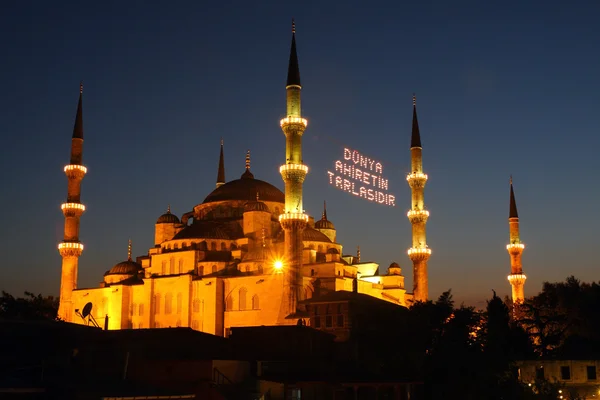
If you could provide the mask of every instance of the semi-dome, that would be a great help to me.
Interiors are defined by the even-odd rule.
[[[137,275],[137,273],[143,269],[141,265],[131,260],[127,260],[119,263],[112,267],[105,275]]]
[[[156,224],[169,223],[180,223],[179,219],[176,215],[172,214],[170,210],[170,206],[169,206],[166,213],[160,216],[157,220]]]
[[[321,232],[311,228],[310,227],[306,227],[303,231],[303,240],[308,241],[323,242],[332,243],[332,242],[326,235]]]
[[[264,202],[255,200],[257,201],[251,201],[245,204],[244,208],[244,212],[258,211],[261,212],[270,212],[268,207]]]
[[[255,201],[257,193],[262,201],[285,203],[285,198],[284,193],[274,186],[264,181],[248,177],[243,178],[231,181],[213,190],[204,200],[203,204],[214,202],[232,200]]]
[[[330,221],[325,219],[326,220],[322,219],[316,222],[315,223],[315,229],[335,229],[335,228],[334,224]]]

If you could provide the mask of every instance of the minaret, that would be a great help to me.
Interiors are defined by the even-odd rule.
[[[285,185],[285,211],[279,218],[281,225],[285,232],[284,277],[285,282],[284,286],[285,296],[282,310],[284,314],[293,314],[296,310],[297,302],[303,299],[303,277],[302,273],[303,231],[308,221],[308,216],[304,214],[302,193],[303,183],[308,172],[308,167],[303,164],[302,151],[302,136],[307,126],[307,120],[301,117],[301,87],[295,36],[295,25],[292,19],[292,38],[286,87],[287,97],[287,110],[286,117],[279,122],[286,138],[286,163],[279,168]]]
[[[80,84],[80,93],[71,146],[70,164],[63,167],[68,180],[68,186],[67,201],[61,205],[65,220],[63,241],[57,246],[62,259],[60,298],[58,317],[65,321],[71,322],[73,313],[72,291],[77,288],[78,260],[83,250],[83,246],[79,240],[79,230],[80,218],[86,207],[80,202],[81,182],[88,169],[82,165],[83,139],[82,96],[83,84]]]
[[[407,214],[409,220],[412,226],[412,247],[408,250],[408,254],[413,264],[413,293],[415,301],[428,301],[428,285],[427,262],[431,254],[431,249],[428,248],[426,242],[426,224],[430,213],[425,209],[424,202],[424,190],[428,177],[423,171],[422,162],[422,148],[416,109],[416,98],[413,94],[413,114],[411,144],[411,172],[407,176],[407,180],[410,187],[412,196],[411,205],[411,209]]]
[[[512,287],[512,296],[513,304],[523,303],[524,299],[524,286],[526,277],[523,273],[521,257],[525,247],[520,239],[519,226],[519,218],[513,189],[512,176],[510,177],[510,195],[509,218],[509,237],[510,243],[506,246],[511,260],[511,274],[507,277]]]
[[[217,188],[225,184],[225,178],[224,157],[224,149],[223,151],[224,144],[223,139],[221,139],[220,150],[220,155],[219,162],[217,179],[216,186]]]

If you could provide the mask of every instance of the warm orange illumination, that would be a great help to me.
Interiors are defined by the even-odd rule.
[[[512,274],[508,276],[509,283],[510,282],[519,282],[519,281],[523,282],[527,279],[525,275],[523,274]]]
[[[406,180],[407,178],[407,181],[420,179],[421,180],[426,180],[428,179],[428,175],[423,173],[414,172],[412,173],[407,175]]]
[[[283,118],[280,122],[280,126],[282,126],[292,124],[300,124],[304,126],[306,129],[307,124],[307,120],[305,118],[288,116],[290,117]]]
[[[306,165],[300,164],[289,163],[289,164],[282,165],[280,168],[280,173],[282,173],[285,171],[303,171],[305,174],[308,173],[308,168]]]
[[[83,250],[83,244],[75,242],[62,242],[58,244],[58,248],[59,250],[66,249],[78,249]]]
[[[289,213],[282,214],[278,217],[280,222],[287,220],[302,220],[306,222],[308,222],[308,215],[307,215],[303,213],[295,213],[287,212]]]
[[[412,217],[422,217],[424,216],[429,217],[429,211],[425,210],[411,210],[407,212],[407,217],[411,218]]]
[[[408,254],[409,256],[413,254],[426,254],[430,255],[431,253],[431,249],[427,248],[412,248],[408,249]]]
[[[283,262],[280,260],[276,260],[274,263],[274,267],[277,271],[281,271],[283,268]]]
[[[84,175],[87,171],[87,168],[81,165],[71,164],[70,165],[66,165],[64,168],[64,172],[75,170],[78,170],[84,173]]]
[[[507,246],[507,250],[516,249],[524,249],[524,244],[520,243],[515,243],[511,244],[508,244]]]
[[[77,203],[64,203],[61,205],[61,209],[63,210],[68,209],[78,209],[82,211],[85,211],[85,207],[83,204]]]

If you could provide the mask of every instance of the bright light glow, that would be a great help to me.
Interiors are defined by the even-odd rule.
[[[509,244],[506,246],[507,250],[516,249],[524,249],[525,245],[521,243],[512,243],[514,244]]]
[[[519,282],[523,282],[528,278],[523,274],[512,274],[507,277],[507,278],[511,283],[513,282],[517,283]]]
[[[382,176],[383,166],[381,162],[363,155],[359,151],[347,148],[343,148],[343,160],[337,160],[334,164],[334,171],[327,171],[329,178],[329,184],[337,188],[369,201],[391,206],[395,206],[395,196],[388,193],[389,187],[389,181]]]
[[[428,179],[428,175],[423,173],[414,172],[412,173],[407,175],[406,179],[408,180],[406,181],[415,180],[426,180]]]
[[[280,126],[284,127],[283,126],[291,124],[300,124],[304,126],[306,129],[307,125],[307,120],[303,118],[299,117],[294,117],[290,116],[290,117],[283,118],[280,122]]]
[[[58,248],[59,250],[66,249],[79,249],[83,251],[83,244],[75,242],[62,242],[58,244]]]
[[[280,169],[280,173],[282,173],[285,171],[303,171],[306,175],[308,172],[308,167],[305,165],[301,164],[297,164],[289,163],[291,164],[286,164],[281,166]]]
[[[66,165],[64,168],[64,172],[72,171],[74,170],[78,170],[84,173],[84,175],[87,171],[87,168],[84,166],[80,165],[70,164],[71,165]]]
[[[427,248],[412,248],[408,249],[408,254],[409,256],[412,254],[426,254],[430,255],[431,253],[431,249]]]
[[[307,222],[308,222],[309,216],[303,213],[284,213],[286,214],[281,214],[279,217],[279,221],[281,222],[285,220],[301,220]]]
[[[408,218],[420,216],[424,216],[429,217],[429,211],[425,210],[410,210],[409,212],[408,210],[407,216]]]
[[[276,260],[274,263],[274,267],[277,271],[281,271],[283,268],[283,262],[280,260]]]
[[[79,203],[64,203],[61,205],[61,209],[63,210],[68,209],[78,209],[82,211],[86,211],[84,210],[86,209],[84,205]]]

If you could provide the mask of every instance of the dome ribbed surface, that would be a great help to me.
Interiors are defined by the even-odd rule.
[[[264,203],[260,201],[253,201],[245,204],[244,208],[244,212],[256,211],[265,212],[270,212],[268,206]]]
[[[307,227],[306,227],[303,232],[303,240],[308,241],[312,241],[323,242],[332,243],[330,239],[324,234],[323,233],[311,228]]]
[[[216,189],[207,196],[203,202],[203,204],[220,201],[235,200],[256,201],[257,192],[261,201],[267,201],[285,203],[285,198],[284,193],[271,184],[261,180],[249,178],[244,178],[231,181]]]
[[[124,261],[119,263],[112,267],[110,271],[109,271],[104,275],[114,275],[129,274],[134,275],[143,269],[141,265],[133,261]]]
[[[315,229],[335,229],[335,227],[333,223],[331,221],[322,219],[315,223]]]
[[[167,223],[180,223],[180,222],[179,218],[175,215],[169,212],[167,212],[159,217],[156,223],[156,224]]]

